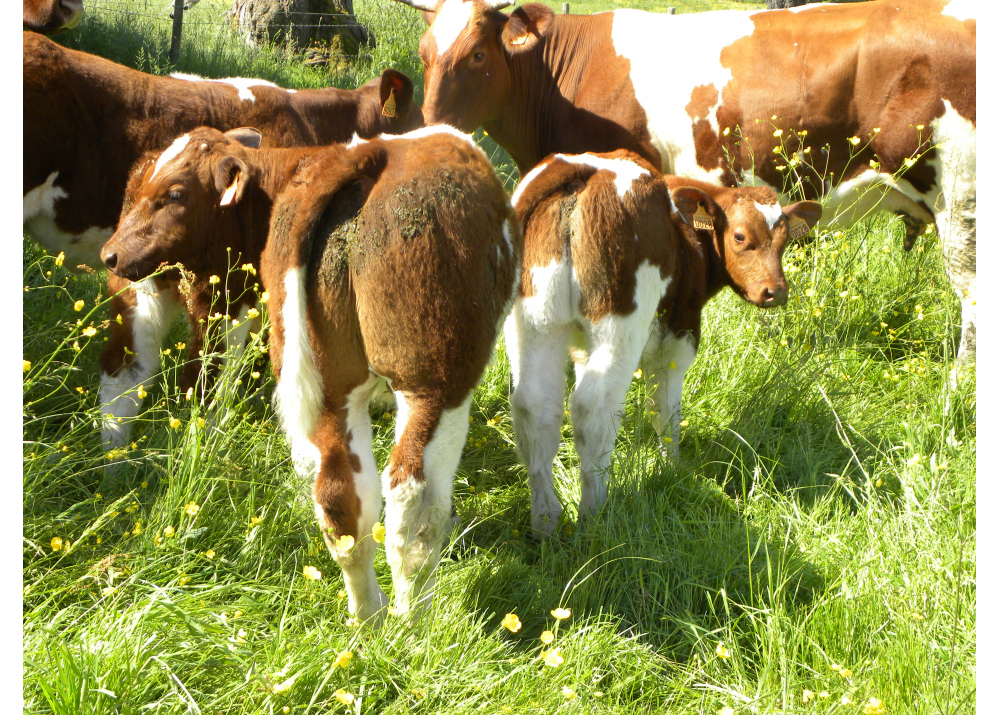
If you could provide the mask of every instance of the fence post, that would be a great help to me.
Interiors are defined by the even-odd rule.
[[[171,64],[176,65],[178,61],[180,47],[183,17],[183,8],[184,0],[174,0],[173,23],[171,45],[169,55],[169,60]]]
[[[676,11],[676,7],[668,7],[667,10],[667,14],[672,15],[674,15]]]
[[[569,14],[569,11],[570,5],[568,2],[564,2],[563,4],[562,2],[562,13],[565,14]]]

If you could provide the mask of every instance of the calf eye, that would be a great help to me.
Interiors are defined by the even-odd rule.
[[[740,244],[744,243],[745,239],[745,235],[741,232],[736,232],[734,236],[736,243]]]
[[[173,190],[169,192],[168,196],[171,201],[178,202],[182,200],[183,196],[183,192],[179,190]]]
[[[484,60],[485,55],[481,52],[478,52],[474,54],[474,60],[478,62],[480,62]]]

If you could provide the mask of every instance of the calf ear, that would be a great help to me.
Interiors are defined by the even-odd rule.
[[[814,201],[802,201],[783,207],[782,211],[788,223],[789,229],[789,238],[793,240],[803,238],[820,220],[822,213],[822,205]]]
[[[678,187],[671,191],[671,198],[676,209],[688,225],[696,229],[713,230],[718,220],[719,209],[716,203],[704,192],[693,187]]]
[[[226,206],[239,202],[242,197],[245,188],[247,173],[247,167],[241,159],[231,155],[226,155],[218,164],[215,171],[215,182],[216,188],[221,194],[220,206]]]
[[[262,135],[260,131],[252,127],[240,127],[225,132],[223,136],[238,142],[244,146],[255,149],[259,148],[262,139]]]
[[[407,75],[392,68],[387,68],[382,72],[379,93],[381,110],[383,115],[390,117],[407,112],[412,104],[413,94],[413,83]]]
[[[505,49],[510,55],[528,51],[534,47],[537,43],[549,30],[554,17],[553,11],[547,6],[535,3],[531,3],[517,8],[510,16],[504,27],[501,38]]]

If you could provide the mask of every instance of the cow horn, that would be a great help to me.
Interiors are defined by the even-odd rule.
[[[396,1],[422,11],[434,12],[436,7],[436,1],[426,0],[398,0]]]

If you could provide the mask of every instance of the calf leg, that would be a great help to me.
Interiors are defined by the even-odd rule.
[[[169,328],[184,307],[175,284],[161,281],[159,288],[154,278],[131,284],[131,290],[120,292],[129,286],[129,281],[109,273],[108,290],[112,294],[111,307],[112,320],[109,343],[101,355],[102,376],[99,394],[102,416],[102,438],[105,449],[120,448],[129,441],[131,422],[139,413],[141,401],[135,393],[127,394],[138,387],[150,387],[152,378],[159,368],[160,347]],[[122,320],[120,324],[116,320],[120,314]]]
[[[643,356],[642,365],[649,387],[647,397],[654,427],[659,435],[666,443],[665,452],[676,460],[679,456],[679,425],[683,418],[681,405],[683,381],[687,370],[693,362],[696,352],[693,337],[689,334],[679,337],[668,331],[661,338],[657,332],[651,337]]]
[[[376,548],[371,529],[379,519],[382,507],[381,487],[373,453],[371,423],[368,413],[368,401],[378,378],[373,375],[368,381],[351,392],[345,401],[345,409],[335,411],[324,410],[311,440],[319,452],[319,467],[313,490],[317,519],[330,552],[343,571],[349,611],[362,620],[375,619],[374,625],[379,625],[388,601],[378,584],[373,565]],[[343,548],[338,540],[345,535],[353,536],[355,543],[349,548]]]
[[[451,524],[451,502],[454,476],[468,432],[468,417],[472,391],[458,407],[442,409],[438,396],[397,392],[397,442],[383,476],[383,490],[386,495],[386,555],[391,568],[395,591],[394,600],[397,613],[415,620],[426,607],[433,591],[434,571],[439,560],[442,541]]]
[[[515,378],[515,389],[510,399],[512,424],[518,453],[527,470],[531,492],[531,519],[533,531],[551,535],[556,528],[563,509],[553,487],[553,461],[559,448],[564,413],[565,369],[570,326],[554,326],[541,331],[521,312],[517,303],[505,327],[506,341],[512,364],[520,366]]]
[[[651,306],[642,306],[630,316],[624,317],[609,314],[589,328],[590,347],[585,364],[578,364],[578,382],[569,402],[574,431],[574,443],[580,459],[581,498],[580,515],[584,517],[595,513],[603,507],[607,497],[610,460],[621,419],[624,399],[648,337],[650,322],[656,304],[654,300]]]

